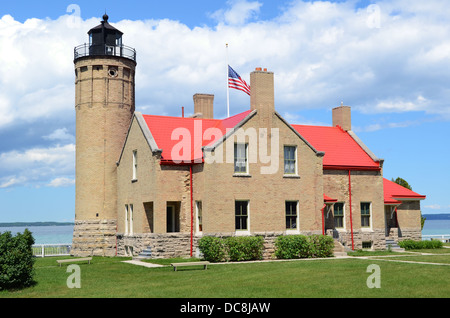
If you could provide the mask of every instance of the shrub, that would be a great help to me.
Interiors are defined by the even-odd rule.
[[[333,238],[329,236],[319,235],[311,235],[309,238],[310,242],[311,252],[311,257],[316,257],[320,258],[327,257],[332,257],[333,255],[334,246],[334,242]]]
[[[320,235],[313,235],[309,236],[301,235],[288,235],[284,236],[279,236],[275,242],[275,256],[280,259],[295,259],[302,258],[325,257],[329,257],[333,255],[333,251],[334,245],[333,240],[331,237]]]
[[[234,261],[242,261],[263,259],[262,257],[264,246],[264,240],[262,236],[248,237],[249,236],[241,237],[230,237],[224,238],[205,236],[199,240],[199,249],[203,254],[203,259],[213,262],[218,262],[227,260]]]
[[[33,281],[34,271],[33,267],[35,259],[33,258],[32,249],[34,242],[31,232],[26,228],[23,234],[19,233],[15,236],[11,236],[11,232],[5,232],[0,235],[0,290],[25,287],[32,285]]]
[[[213,262],[219,262],[225,260],[225,246],[222,238],[209,236],[205,236],[200,238],[198,244],[199,244],[199,248],[202,253],[205,260]]]
[[[257,260],[262,259],[264,245],[264,241],[263,237],[259,236],[250,237],[244,236],[246,237],[229,237],[225,239],[225,244],[227,248],[228,256],[230,261],[240,261]]]
[[[406,240],[398,242],[398,245],[406,250],[417,249],[429,249],[442,248],[443,244],[441,241],[437,240],[423,241]]]

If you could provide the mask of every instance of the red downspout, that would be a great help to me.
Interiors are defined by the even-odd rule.
[[[192,179],[193,181],[192,174],[192,165],[190,165],[190,194],[191,212],[191,228],[190,247],[190,257],[192,257],[193,253],[193,188]]]
[[[352,250],[354,250],[354,242],[353,233],[352,216],[352,205],[351,196],[352,198],[351,191],[351,172],[352,171],[348,170],[349,184],[349,196],[350,212],[350,216],[351,234],[352,246]]]
[[[325,202],[322,209],[321,208],[322,214],[322,235],[325,235],[325,231],[324,216],[324,209],[326,206]]]

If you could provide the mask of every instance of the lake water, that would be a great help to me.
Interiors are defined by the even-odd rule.
[[[14,235],[19,232],[22,234],[26,227],[31,231],[35,240],[35,244],[71,244],[72,240],[74,225],[62,225],[60,226],[40,226],[18,227],[0,227],[0,232],[10,231]],[[426,220],[422,234],[425,235],[450,235],[450,220]]]
[[[450,235],[450,220],[428,220],[428,218],[425,222],[424,227],[422,231],[422,235]],[[426,217],[426,215],[423,216]]]
[[[19,233],[23,233],[26,228],[31,232],[35,240],[35,244],[71,244],[72,242],[73,231],[74,225],[59,225],[57,226],[38,226],[16,227],[0,227],[0,232],[4,232],[9,231],[14,235],[19,232]]]

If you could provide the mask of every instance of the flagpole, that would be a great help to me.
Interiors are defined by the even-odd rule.
[[[229,86],[228,82],[229,74],[229,70],[228,53],[228,43],[226,43],[226,51],[227,69],[226,73],[227,75],[226,81],[227,93],[227,117],[230,117],[229,104]]]

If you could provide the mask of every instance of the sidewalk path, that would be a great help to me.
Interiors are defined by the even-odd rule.
[[[158,267],[163,267],[164,265],[155,264],[144,262],[137,260],[129,260],[127,261],[123,261],[124,263],[128,263],[130,264],[142,266],[151,268]]]

